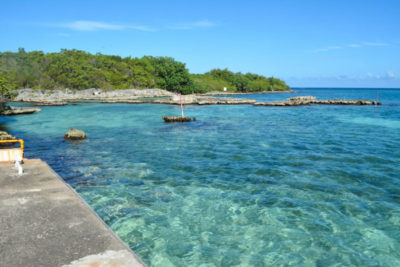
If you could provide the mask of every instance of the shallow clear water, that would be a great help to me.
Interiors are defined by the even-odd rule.
[[[195,116],[199,121],[185,124],[165,124],[160,116],[179,114],[181,109],[177,106],[142,104],[112,104],[84,103],[62,107],[43,107],[39,114],[14,117],[0,117],[1,127],[26,140],[26,157],[42,158],[78,192],[113,230],[150,266],[273,266],[278,265],[311,266],[348,265],[371,266],[400,266],[400,90],[379,90],[379,98],[384,106],[312,106],[290,107],[220,106],[192,106],[184,108],[186,115]],[[297,95],[313,95],[319,98],[376,99],[377,90],[343,89],[339,90],[305,89],[296,94],[274,94],[243,96],[265,101],[278,100]],[[90,139],[81,143],[73,144],[63,140],[63,135],[71,127],[83,129]]]

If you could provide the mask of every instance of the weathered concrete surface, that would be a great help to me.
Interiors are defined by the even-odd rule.
[[[12,164],[8,163],[0,164],[0,266],[47,266],[51,267],[64,266],[146,266],[141,261],[105,224],[89,207],[47,164],[40,160],[26,160],[24,164],[24,175],[18,176]]]

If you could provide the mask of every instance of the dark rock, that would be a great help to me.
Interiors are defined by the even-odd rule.
[[[164,121],[168,123],[173,122],[190,122],[192,119],[190,117],[180,116],[163,116]]]

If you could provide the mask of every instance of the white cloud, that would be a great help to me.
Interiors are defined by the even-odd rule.
[[[359,44],[348,44],[347,47],[356,48],[358,48],[362,46]]]
[[[107,23],[95,21],[85,21],[81,20],[83,21],[76,21],[59,25],[59,26],[70,29],[80,31],[87,31],[108,30],[118,30],[133,29],[143,31],[153,31],[152,29],[146,26],[139,26],[129,25],[117,24]]]
[[[388,71],[386,74],[387,77],[390,78],[395,78],[395,75],[393,71]]]
[[[380,42],[363,42],[362,44],[365,46],[389,46],[389,44]]]
[[[355,43],[349,44],[342,46],[330,46],[322,48],[311,50],[311,52],[315,53],[341,49],[346,48],[352,48],[371,47],[380,47],[389,46],[389,44],[381,42],[363,42],[361,43]]]
[[[216,24],[208,20],[201,20],[199,21],[198,21],[190,23],[186,23],[178,25],[175,25],[168,27],[169,29],[180,30],[190,30],[196,28],[208,28],[216,26]]]

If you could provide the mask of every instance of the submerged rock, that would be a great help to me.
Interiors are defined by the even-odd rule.
[[[86,139],[86,135],[84,131],[73,128],[71,128],[64,136],[65,139],[72,140],[82,140]]]

